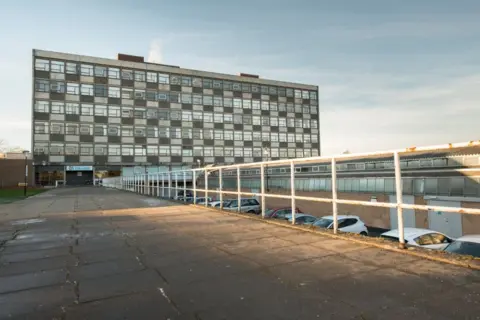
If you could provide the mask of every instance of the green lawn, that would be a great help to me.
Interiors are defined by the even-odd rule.
[[[24,199],[24,192],[23,188],[0,188],[0,204],[10,203],[15,201]],[[46,191],[46,189],[36,189],[28,188],[27,191],[27,197],[35,195],[40,193]]]

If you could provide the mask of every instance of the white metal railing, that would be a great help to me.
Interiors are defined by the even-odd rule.
[[[209,192],[219,193],[221,209],[223,205],[223,194],[236,195],[238,199],[238,211],[241,212],[241,195],[261,197],[261,217],[265,217],[265,197],[291,199],[292,213],[295,213],[296,200],[301,200],[332,203],[334,226],[334,233],[338,233],[338,204],[344,204],[374,207],[395,208],[397,209],[400,248],[405,248],[403,221],[403,209],[429,210],[467,214],[480,215],[480,209],[411,204],[403,203],[400,159],[402,155],[410,154],[415,152],[455,150],[460,148],[480,146],[480,140],[466,142],[422,147],[414,147],[387,151],[329,156],[292,159],[228,165],[214,167],[194,168],[180,171],[143,174],[103,179],[103,186],[159,197],[172,198],[172,189],[177,199],[180,189],[178,183],[182,180],[183,201],[187,202],[186,191],[192,191],[194,205],[197,200],[197,193],[201,191],[206,199]],[[389,156],[393,157],[394,162],[396,189],[396,203],[362,201],[345,199],[339,199],[337,195],[337,160],[345,160],[373,156]],[[299,196],[295,195],[295,165],[318,162],[331,161],[332,193],[332,198],[326,198]],[[265,167],[282,166],[289,165],[291,185],[289,194],[273,194],[265,192]],[[241,179],[240,168],[260,167],[261,188],[260,193],[256,193],[241,191]],[[237,190],[233,191],[223,190],[223,174],[225,170],[236,170]],[[208,188],[208,176],[213,172],[218,172],[219,188],[214,190]],[[203,189],[197,188],[197,180],[203,173],[205,181]],[[192,187],[187,187],[187,176],[192,177]],[[292,223],[295,224],[295,214],[292,215]],[[206,200],[205,206],[209,205]]]

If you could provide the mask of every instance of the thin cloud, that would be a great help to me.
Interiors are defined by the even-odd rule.
[[[162,63],[163,61],[162,44],[160,40],[156,39],[151,41],[147,59],[148,62],[155,63]]]

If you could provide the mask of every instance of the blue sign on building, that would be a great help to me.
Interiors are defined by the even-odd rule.
[[[66,171],[93,171],[93,166],[66,166]]]

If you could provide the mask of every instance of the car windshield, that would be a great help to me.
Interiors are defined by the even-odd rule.
[[[316,221],[315,221],[313,225],[318,227],[327,228],[328,228],[333,221],[334,220],[323,218],[321,218]]]
[[[465,241],[454,241],[445,248],[445,251],[458,254],[469,255],[476,257],[480,257],[480,243],[469,242]]]
[[[272,214],[275,210],[276,209],[267,209],[266,211],[266,215],[268,215]]]

